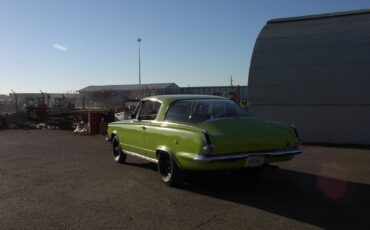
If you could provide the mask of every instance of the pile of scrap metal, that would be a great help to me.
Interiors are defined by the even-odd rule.
[[[77,121],[83,120],[87,120],[88,111],[80,110],[70,111],[66,111],[46,110],[38,110],[41,107],[38,107],[37,111],[36,113],[34,109],[37,107],[34,107],[26,111],[21,110],[17,112],[13,113],[8,113],[0,115],[0,128],[6,128],[15,129],[19,128],[24,129],[59,129],[72,130],[74,129],[73,124]]]
[[[66,98],[63,94],[63,97],[57,98],[54,99],[54,104],[53,109],[59,111],[70,111],[75,110],[75,98]]]
[[[5,115],[1,115],[0,113],[0,129],[4,129],[6,125]]]
[[[113,122],[114,120],[114,113],[111,111],[89,111],[87,115],[87,119],[82,119],[78,121],[73,124],[74,130],[73,132],[77,134],[98,134],[105,135],[107,130],[108,123]]]
[[[10,129],[19,128],[28,128],[29,124],[27,122],[27,118],[25,113],[6,113],[2,115],[0,115],[0,128],[12,128]]]
[[[30,120],[27,118],[27,114],[22,112],[17,112],[19,113],[12,113],[8,114],[0,115],[0,128],[5,129],[5,128],[14,129],[46,129],[50,130],[59,129],[59,127],[54,125],[52,125],[42,122],[38,122]]]
[[[54,98],[54,103],[52,102],[52,98],[49,94],[41,92],[41,95],[31,95],[21,99],[14,92],[15,100],[10,100],[6,102],[12,110],[11,112],[0,116],[0,128],[14,128],[37,129],[57,129],[72,130],[76,133],[83,134],[105,134],[107,129],[108,123],[120,120],[129,119],[131,115],[134,111],[139,101],[138,99],[124,99],[121,104],[120,108],[105,110],[98,109],[88,110],[83,109],[79,110],[75,108],[75,99],[63,96],[58,98]],[[0,108],[4,113],[5,102],[1,104]]]
[[[77,134],[81,134],[84,135],[89,134],[89,129],[88,124],[83,122],[84,121],[81,121],[74,123],[75,130],[74,128],[73,132]]]
[[[76,122],[85,121],[87,121],[87,117],[88,111],[82,110],[65,111],[49,110],[47,114],[47,118],[45,122],[49,125],[57,126],[65,130],[74,130],[76,126]]]

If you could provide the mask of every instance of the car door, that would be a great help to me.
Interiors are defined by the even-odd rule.
[[[158,101],[148,100],[142,100],[139,105],[138,109],[134,115],[132,120],[131,120],[129,125],[126,130],[126,136],[123,138],[127,141],[124,141],[124,150],[131,151],[148,157],[155,158],[155,152],[152,148],[148,149],[148,145],[145,144],[146,140],[146,136],[150,134],[153,130],[152,124],[156,117],[160,106],[160,104]],[[150,138],[146,141],[150,142]]]
[[[144,148],[144,132],[142,122],[138,117],[142,107],[143,103],[143,101],[141,101],[138,106],[136,110],[132,116],[132,118],[129,123],[125,126],[123,131],[122,132],[122,138],[121,142],[123,150],[129,151],[140,154],[144,154],[145,153]]]
[[[162,104],[158,101],[152,100],[148,100],[144,104],[140,119],[141,119],[142,123],[142,127],[144,131],[144,140],[145,156],[152,158],[156,158],[156,154],[155,153],[156,149],[158,146],[158,140],[163,137],[161,134],[160,126],[155,121],[157,115],[161,105]]]

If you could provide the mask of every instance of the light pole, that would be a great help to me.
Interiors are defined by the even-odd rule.
[[[142,40],[141,38],[138,38],[137,41],[139,44],[139,85],[141,85],[141,65],[140,50],[140,44]]]

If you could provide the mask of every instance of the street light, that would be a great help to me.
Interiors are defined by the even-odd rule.
[[[139,45],[139,85],[141,85],[141,67],[140,52],[140,44],[142,40],[141,38],[138,38],[137,41]]]

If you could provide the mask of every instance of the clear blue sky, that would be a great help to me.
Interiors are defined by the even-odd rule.
[[[136,84],[138,80],[138,45],[136,39],[142,36],[142,83],[175,82],[180,86],[229,85],[229,76],[233,76],[234,84],[247,85],[250,59],[255,41],[260,31],[268,19],[366,8],[370,8],[370,1],[358,0],[249,0],[145,0],[123,0],[117,1],[99,0],[0,0],[0,94],[9,93],[11,88],[18,92],[65,92],[69,90],[77,90],[89,85],[116,84]]]

